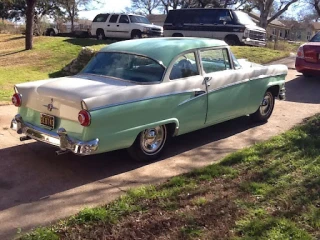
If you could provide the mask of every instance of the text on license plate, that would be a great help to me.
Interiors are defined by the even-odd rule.
[[[40,121],[41,125],[43,125],[49,127],[53,129],[54,127],[54,116],[49,115],[45,114],[42,114],[41,112],[40,117]]]

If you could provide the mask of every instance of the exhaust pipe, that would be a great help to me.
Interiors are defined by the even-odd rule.
[[[22,136],[24,137],[20,137],[20,141],[24,141],[32,139],[28,136]]]
[[[59,150],[55,152],[57,156],[65,154],[69,152],[68,150]]]

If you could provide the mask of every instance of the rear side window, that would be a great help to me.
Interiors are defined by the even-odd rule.
[[[116,23],[119,15],[112,15],[110,18],[109,22],[112,23]]]
[[[199,75],[198,66],[196,60],[195,54],[193,53],[188,53],[181,56],[177,59],[173,65],[169,78],[172,80],[184,78],[192,76]]]
[[[121,15],[119,21],[119,23],[129,23],[129,19],[127,15]]]
[[[231,69],[231,66],[229,58],[227,49],[211,49],[213,50],[209,50],[201,51],[201,60],[203,68],[205,72],[205,73],[209,73],[221,71]]]
[[[107,18],[108,18],[109,14],[100,14],[96,16],[93,20],[93,22],[106,22]]]

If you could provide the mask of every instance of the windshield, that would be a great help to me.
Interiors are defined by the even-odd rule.
[[[100,52],[92,59],[84,69],[82,73],[94,74],[118,78],[125,80],[133,81],[138,82],[156,82],[161,81],[164,71],[164,67],[155,61],[146,57],[131,54],[112,52]]]
[[[234,64],[234,68],[237,69],[238,69],[242,68],[240,64],[232,52],[230,52],[231,57]]]
[[[150,22],[146,17],[140,16],[129,15],[130,19],[132,23],[138,23],[151,24]]]
[[[254,23],[251,17],[246,13],[239,11],[235,11],[236,17],[237,15],[238,20],[241,24],[248,25],[256,25],[256,23]]]
[[[320,42],[320,32],[319,32],[314,36],[313,37],[310,41],[311,42]]]

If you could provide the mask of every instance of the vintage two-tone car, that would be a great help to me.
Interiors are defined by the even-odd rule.
[[[89,155],[127,148],[133,158],[146,161],[156,159],[162,153],[169,138],[248,114],[256,121],[265,121],[271,116],[276,98],[285,99],[285,77],[287,73],[287,67],[283,65],[263,66],[244,61],[238,61],[224,41],[196,38],[155,38],[123,41],[109,45],[99,51],[83,70],[75,76],[31,82],[16,85],[12,101],[18,108],[18,113],[12,121],[12,128],[24,135],[21,140],[35,139],[58,147],[58,155],[69,151],[81,155]]]

